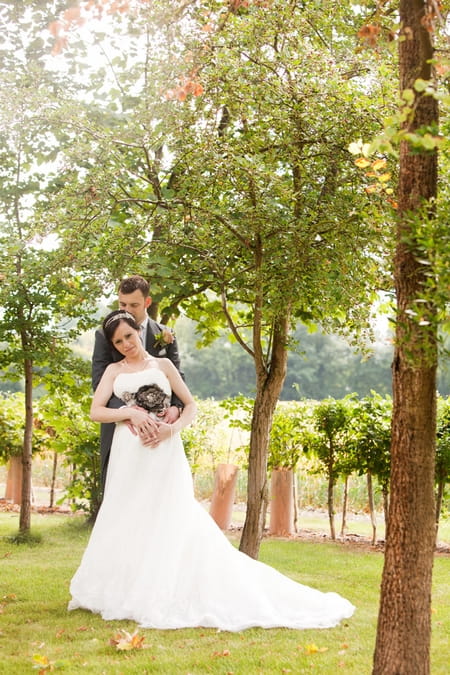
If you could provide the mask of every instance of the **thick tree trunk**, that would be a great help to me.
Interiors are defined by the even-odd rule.
[[[289,317],[288,313],[275,324],[273,339],[272,356],[268,367],[263,367],[261,363],[256,362],[257,387],[251,427],[248,475],[247,502],[247,512],[240,544],[240,550],[253,558],[258,558],[261,539],[263,534],[265,509],[264,504],[267,500],[268,487],[267,482],[267,460],[269,437],[274,412],[286,376],[287,360],[287,351],[286,347],[289,324]]]
[[[437,158],[435,152],[412,153],[406,142],[402,142],[400,150],[399,211],[396,254],[394,267],[397,301],[396,344],[393,366],[393,409],[391,459],[391,480],[389,514],[373,674],[428,675],[430,671],[431,601],[432,570],[435,539],[435,505],[433,489],[435,454],[436,385],[436,325],[432,305],[427,304],[428,321],[413,318],[418,306],[414,301],[424,294],[427,266],[422,263],[425,252],[415,250],[414,221],[436,194],[437,178]],[[427,3],[422,0],[400,0],[401,38],[399,46],[401,90],[410,89],[417,78],[428,80],[431,76],[429,61],[433,56],[430,34],[426,28],[424,18]],[[417,95],[413,121],[408,120],[407,127],[411,132],[418,127],[438,122],[437,102],[430,96]]]
[[[19,529],[20,533],[26,534],[30,531],[31,517],[31,486],[32,464],[32,445],[33,423],[33,403],[32,390],[33,384],[32,361],[26,358],[24,365],[25,375],[25,423],[24,438],[22,458],[22,490]]]

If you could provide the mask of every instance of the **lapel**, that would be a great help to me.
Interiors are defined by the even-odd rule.
[[[155,346],[155,335],[161,332],[161,328],[159,324],[149,317],[147,324],[146,339],[146,343],[145,347],[147,352],[154,356],[164,356],[167,354],[161,352],[162,348],[159,346]]]

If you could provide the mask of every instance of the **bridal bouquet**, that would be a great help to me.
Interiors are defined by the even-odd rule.
[[[124,392],[122,396],[123,399],[128,406],[136,405],[142,407],[148,412],[158,414],[164,412],[170,404],[170,396],[160,387],[156,384],[142,385],[137,391],[132,393],[128,392]]]

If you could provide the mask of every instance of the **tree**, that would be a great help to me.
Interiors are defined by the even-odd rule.
[[[95,272],[98,244],[92,213],[77,219],[78,228],[74,231],[61,216],[59,190],[64,177],[62,154],[76,136],[61,123],[68,111],[66,98],[70,98],[70,87],[63,88],[60,80],[44,68],[44,41],[38,36],[27,8],[2,4],[0,8],[2,18],[9,27],[8,39],[0,48],[0,61],[2,76],[0,83],[0,125],[2,185],[0,192],[0,366],[5,379],[24,381],[24,424],[22,453],[23,481],[19,529],[24,536],[29,532],[31,515],[31,462],[33,446],[33,407],[36,385],[48,377],[58,377],[70,354],[69,342],[82,329],[93,324],[92,306],[103,289],[101,269]]]
[[[437,486],[436,497],[436,533],[438,529],[445,487],[450,480],[450,402],[448,398],[438,400],[437,438],[436,457],[436,474],[435,478]]]
[[[157,219],[147,273],[164,288],[170,288],[178,277],[181,302],[188,315],[199,322],[211,340],[225,319],[233,336],[253,361],[255,377],[255,401],[250,443],[247,513],[240,548],[256,558],[262,533],[263,505],[266,497],[267,449],[272,416],[284,382],[292,325],[298,320],[354,325],[368,298],[367,273],[373,264],[368,253],[370,230],[358,211],[366,202],[355,200],[352,173],[342,142],[343,129],[361,121],[361,110],[354,97],[358,90],[347,76],[349,52],[332,42],[332,27],[324,22],[324,34],[330,41],[329,51],[321,55],[316,38],[305,21],[306,9],[302,3],[275,3],[270,15],[255,7],[247,14],[232,14],[206,45],[195,36],[190,38],[189,53],[202,51],[201,78],[205,92],[195,100],[179,98],[170,90],[163,120],[166,128],[176,130],[176,140],[170,145],[172,170],[153,174],[153,194],[147,186],[145,197],[134,190],[127,203],[154,210],[153,219]],[[332,107],[336,118],[331,125],[326,112]],[[331,78],[328,67],[331,58],[335,69]]]
[[[354,458],[354,468],[361,475],[365,472],[367,480],[369,508],[373,530],[372,544],[376,544],[376,524],[372,478],[377,477],[383,493],[385,523],[388,523],[388,492],[390,469],[391,423],[392,409],[392,403],[390,397],[382,397],[373,391],[370,396],[365,397],[355,404],[352,413],[349,447]]]
[[[340,474],[343,463],[339,460],[339,456],[345,456],[348,439],[349,412],[352,399],[348,398],[339,401],[329,397],[314,407],[312,415],[314,420],[315,431],[309,433],[304,446],[305,451],[316,456],[324,468],[328,481],[327,502],[331,539],[336,539],[334,516],[334,489],[337,479]]]
[[[52,427],[53,435],[48,446],[58,456],[62,456],[64,463],[71,468],[71,480],[65,492],[64,499],[69,499],[73,508],[85,511],[90,522],[94,522],[101,502],[100,458],[99,451],[99,425],[91,421],[89,413],[92,399],[90,365],[86,360],[74,357],[71,362],[72,367],[47,383],[47,392],[39,401],[39,413],[43,423]]]
[[[108,201],[118,230],[139,219],[149,231],[133,264],[152,279],[157,301],[169,295],[164,307],[170,315],[181,306],[204,330],[209,341],[224,322],[253,363],[255,376],[255,403],[250,444],[247,515],[240,548],[256,558],[262,533],[262,517],[266,491],[267,447],[272,416],[285,379],[287,354],[293,323],[303,320],[355,328],[368,308],[374,285],[368,272],[380,277],[383,235],[364,211],[368,201],[355,190],[354,173],[343,139],[362,123],[361,110],[371,111],[363,77],[369,66],[354,53],[351,25],[356,25],[357,11],[326,2],[321,13],[302,2],[286,3],[274,0],[268,13],[260,3],[231,6],[205,2],[200,13],[197,3],[145,3],[144,24],[134,17],[133,30],[143,48],[130,69],[114,72],[120,95],[113,102],[123,117],[116,116],[114,130],[93,128],[91,134],[106,160],[105,166],[90,168],[95,199]],[[114,276],[117,271],[114,255],[103,262]],[[144,263],[142,252],[151,239],[151,252]],[[378,122],[368,113],[366,126],[372,129]]]
[[[430,266],[433,262],[432,251],[423,250],[418,244],[418,231],[422,222],[429,222],[433,215],[433,204],[437,191],[437,149],[414,148],[411,142],[414,134],[421,135],[437,132],[438,106],[436,99],[415,83],[420,80],[426,83],[432,79],[432,62],[434,55],[430,22],[432,18],[432,4],[422,0],[400,0],[400,22],[399,59],[400,89],[404,101],[410,101],[402,126],[403,136],[400,146],[398,198],[397,243],[394,264],[394,273],[397,304],[394,360],[393,365],[393,415],[392,428],[390,505],[373,671],[375,675],[383,673],[430,673],[431,587],[433,558],[435,542],[434,463],[435,446],[437,333],[436,322],[436,309],[433,299],[423,302]]]
[[[273,418],[273,422],[270,433],[268,465],[269,469],[285,468],[290,469],[295,469],[302,452],[303,447],[302,443],[303,439],[304,422],[301,417],[303,411],[298,403],[290,404],[286,404],[279,403]]]

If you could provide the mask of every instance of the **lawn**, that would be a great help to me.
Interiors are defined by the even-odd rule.
[[[291,540],[265,539],[262,544],[260,559],[301,582],[325,590],[337,590],[356,605],[357,611],[350,620],[333,629],[304,631],[251,629],[240,633],[230,633],[201,628],[171,631],[139,630],[138,635],[144,639],[141,649],[119,651],[110,641],[122,631],[134,632],[137,627],[131,621],[107,622],[86,611],[66,612],[69,582],[79,562],[89,534],[81,516],[32,514],[32,531],[42,539],[34,546],[14,544],[7,538],[18,531],[18,513],[0,513],[0,674],[21,675],[38,671],[42,673],[63,672],[72,675],[83,673],[115,675],[157,673],[164,675],[199,675],[205,673],[248,675],[316,672],[325,675],[334,675],[339,672],[361,675],[370,673],[375,637],[379,587],[383,558],[380,552],[356,548],[340,543]],[[432,675],[448,674],[450,622],[450,556],[437,556],[434,567],[432,662]]]

